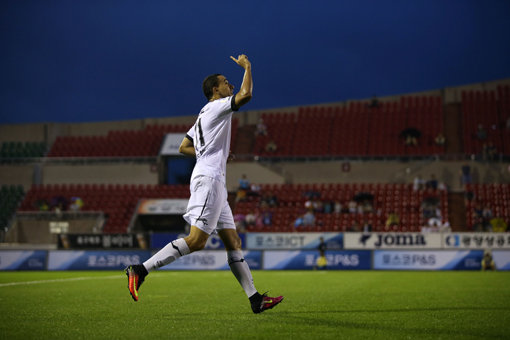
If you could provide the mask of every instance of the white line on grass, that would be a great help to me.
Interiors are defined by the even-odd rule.
[[[4,283],[0,283],[0,287],[27,285],[41,284],[50,283],[63,282],[78,281],[98,279],[126,279],[121,275],[113,275],[111,276],[105,276],[83,277],[68,278],[58,279],[47,280],[27,281],[14,282]],[[160,275],[151,275],[151,278],[159,276]]]
[[[114,275],[116,276],[93,277],[79,277],[73,278],[57,279],[47,280],[27,281],[13,282],[0,284],[0,287],[12,286],[23,285],[44,284],[45,283],[66,282],[71,281],[78,281],[96,279],[112,279],[122,277],[118,275]]]

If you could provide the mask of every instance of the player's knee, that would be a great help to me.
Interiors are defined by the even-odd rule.
[[[189,237],[185,239],[191,252],[199,251],[205,248],[205,247],[207,240],[208,239],[203,240],[198,238],[193,238]]]
[[[225,245],[227,250],[238,250],[242,248],[242,242],[239,236],[237,235],[234,236],[228,239],[228,241]]]

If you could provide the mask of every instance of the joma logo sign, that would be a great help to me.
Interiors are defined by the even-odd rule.
[[[382,246],[426,246],[426,241],[423,235],[419,234],[376,234],[377,239],[373,245],[378,248]],[[370,234],[363,234],[360,238],[359,242],[365,246],[367,242],[373,236]]]

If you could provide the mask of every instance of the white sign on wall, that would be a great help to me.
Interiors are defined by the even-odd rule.
[[[179,153],[179,146],[181,145],[183,138],[187,135],[184,133],[168,133],[165,137],[163,144],[160,151],[160,155],[167,156],[174,156],[178,155],[181,156],[183,155]]]
[[[381,233],[348,233],[344,233],[344,249],[428,249],[437,249],[441,248],[441,235],[437,233],[431,233],[427,234],[419,233],[391,233],[387,232]]]
[[[443,247],[446,249],[510,249],[510,233],[448,233],[442,235],[443,241]]]

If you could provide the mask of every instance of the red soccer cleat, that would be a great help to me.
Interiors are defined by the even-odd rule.
[[[147,273],[146,269],[141,265],[131,265],[126,268],[125,271],[128,278],[128,288],[132,297],[134,301],[138,301],[138,292],[139,288],[143,282]]]
[[[283,296],[273,297],[268,297],[266,292],[261,297],[260,301],[257,303],[253,303],[251,304],[252,310],[254,313],[260,313],[268,309],[272,309],[274,307],[282,301],[284,297]]]

